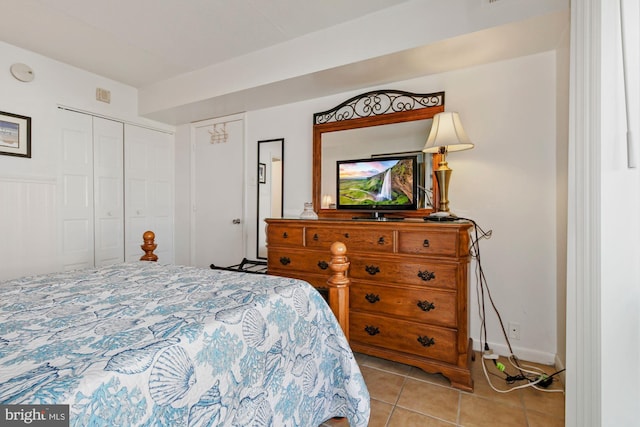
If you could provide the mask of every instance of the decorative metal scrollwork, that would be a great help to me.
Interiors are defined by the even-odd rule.
[[[379,267],[371,265],[366,265],[365,268],[365,270],[368,274],[373,275],[374,275],[380,272],[380,271]]]
[[[435,272],[430,272],[426,270],[424,271],[419,271],[417,275],[420,278],[424,281],[429,281],[436,278],[435,277]]]
[[[422,108],[444,106],[444,92],[440,92],[429,94],[417,94],[405,91],[391,90],[377,90],[358,95],[348,100],[329,110],[314,114],[314,124],[321,124],[375,116],[422,109]]]
[[[429,338],[428,336],[419,336],[417,339],[417,340],[421,345],[425,347],[429,347],[435,344],[435,342],[433,338]]]
[[[425,300],[423,301],[418,301],[417,306],[422,310],[426,312],[431,311],[429,310],[435,309],[435,305],[431,302]]]
[[[279,260],[281,264],[286,266],[287,265],[291,263],[291,262],[290,258],[286,257],[280,257],[280,260]]]
[[[326,261],[322,260],[317,263],[318,267],[322,270],[326,270],[329,266],[329,265]]]
[[[369,294],[369,293],[365,295],[365,299],[370,303],[373,304],[379,301],[380,301],[380,299],[379,295],[375,294]]]
[[[380,332],[379,328],[374,326],[367,325],[364,329],[369,335],[373,336],[379,334]]]
[[[385,240],[384,236],[383,236],[379,238],[377,243],[380,245],[384,245],[385,244]]]

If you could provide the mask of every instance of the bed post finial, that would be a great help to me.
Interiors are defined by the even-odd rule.
[[[146,253],[139,259],[142,261],[154,261],[154,262],[158,260],[158,256],[152,252],[157,248],[157,244],[154,243],[155,235],[152,231],[145,231],[143,234],[143,239],[144,243],[140,248]]]
[[[327,283],[329,287],[329,305],[343,330],[348,341],[349,337],[349,321],[348,317],[349,303],[349,290],[350,280],[346,274],[349,268],[350,264],[346,255],[347,249],[345,244],[341,242],[334,242],[331,246],[331,261],[329,265],[332,272],[332,274]]]

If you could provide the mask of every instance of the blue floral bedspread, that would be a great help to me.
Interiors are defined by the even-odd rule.
[[[351,427],[367,426],[369,417],[369,394],[349,346],[335,318],[321,296],[308,284],[298,280],[262,275],[140,262],[88,270],[26,278],[0,283],[0,403],[5,404],[70,404],[72,426],[294,426],[315,427],[333,416],[347,417]]]

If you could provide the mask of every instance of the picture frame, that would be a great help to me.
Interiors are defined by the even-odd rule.
[[[258,170],[258,175],[259,183],[264,184],[266,183],[266,164],[264,163],[259,163]]]
[[[29,117],[0,111],[0,154],[4,155],[20,157],[31,158],[31,118]]]

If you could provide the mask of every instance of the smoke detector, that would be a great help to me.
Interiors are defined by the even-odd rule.
[[[33,70],[28,65],[21,63],[16,63],[10,66],[10,71],[14,78],[20,81],[25,82],[31,82],[35,76]]]

